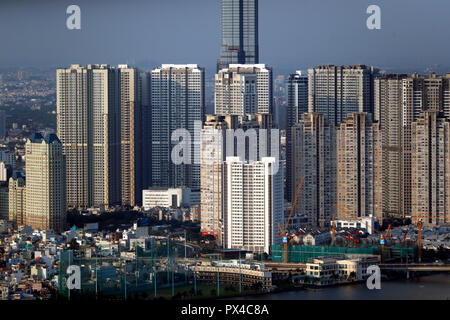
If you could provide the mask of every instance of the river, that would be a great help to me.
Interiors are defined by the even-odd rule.
[[[450,300],[450,274],[434,274],[408,280],[394,280],[388,281],[386,280],[381,282],[381,289],[377,290],[369,290],[364,283],[326,288],[300,290],[269,294],[256,297],[240,297],[239,300],[246,299],[281,300],[377,300]]]

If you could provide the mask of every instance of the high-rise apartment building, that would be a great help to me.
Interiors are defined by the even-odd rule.
[[[217,71],[224,67],[226,67],[230,64],[252,64],[259,63],[258,25],[258,0],[222,0],[221,12],[222,35],[221,56],[217,63]]]
[[[128,205],[133,206],[142,203],[142,191],[144,187],[148,187],[148,169],[150,158],[144,157],[144,154],[150,153],[149,146],[146,144],[150,142],[149,136],[144,137],[144,126],[149,130],[151,125],[147,114],[150,110],[148,97],[150,84],[147,73],[142,73],[136,68],[132,68],[125,65],[119,65],[120,81],[120,151],[121,157],[120,161],[121,167],[121,201],[123,205]],[[149,121],[144,124],[144,120]]]
[[[344,217],[348,218],[353,216],[362,217],[366,217],[371,215],[382,218],[382,169],[381,162],[382,158],[381,139],[380,135],[379,124],[371,121],[371,116],[366,113],[353,113],[347,119],[342,122],[337,131],[337,197],[338,217]]]
[[[383,162],[383,215],[393,217],[403,217],[412,213],[411,183],[412,179],[411,166],[412,147],[411,142],[411,124],[419,118],[425,110],[433,110],[440,111],[448,118],[448,112],[450,104],[449,75],[439,76],[432,74],[423,76],[416,74],[407,75],[401,74],[388,74],[376,79],[374,87],[374,118],[379,121],[382,134]]]
[[[417,120],[422,116],[424,111],[428,110],[441,111],[445,117],[449,118],[450,102],[450,94],[449,87],[450,75],[442,76],[438,76],[434,73],[422,76],[415,73],[411,75],[403,81],[402,103],[403,111],[403,174],[403,211],[404,215],[411,215],[413,210],[412,200],[412,147],[411,143],[413,138],[411,131],[411,126],[413,122]]]
[[[423,217],[423,223],[431,225],[437,225],[450,223],[450,121],[443,116],[439,111],[433,110],[428,110],[423,112],[422,116],[411,124],[411,193],[412,215],[418,217]]]
[[[9,179],[12,174],[12,169],[10,166],[6,165],[6,163],[2,161],[0,161],[0,182],[8,182]]]
[[[18,226],[24,225],[25,217],[26,188],[25,185],[25,177],[19,172],[15,172],[9,180],[9,220],[15,222]]]
[[[195,64],[182,65],[170,64],[164,64],[151,72],[151,95],[152,117],[151,133],[152,141],[152,187],[188,187],[196,190],[200,189],[200,133],[205,112],[205,88],[204,69]],[[178,129],[186,129],[190,133],[191,141],[190,159],[191,164],[175,164],[171,156],[173,147],[179,143],[178,138],[172,142],[172,134]]]
[[[233,129],[237,124],[237,116],[225,116],[207,115],[205,123],[202,130],[201,141],[201,199],[200,214],[201,230],[202,234],[210,234],[216,237],[220,243],[222,243],[223,235],[223,167],[226,156],[226,135],[227,129]]]
[[[69,207],[81,207],[100,206],[120,203],[121,194],[120,189],[120,115],[119,72],[114,68],[104,65],[90,65],[83,67],[73,64],[70,68],[57,70],[57,133],[61,140],[66,158],[67,180],[67,203]]]
[[[348,117],[351,113],[358,112],[373,113],[373,83],[376,70],[372,67],[363,65],[347,66],[343,66],[324,65],[312,68],[308,70],[308,108],[309,112],[323,113],[327,121],[331,124],[337,126]]]
[[[65,168],[65,158],[62,144],[56,135],[50,133],[44,138],[41,134],[37,133],[31,136],[27,141],[25,148],[26,166],[26,185],[25,218],[24,224],[37,229],[46,230],[53,230],[61,233],[64,230],[66,222],[66,186],[65,179],[66,175]]]
[[[297,71],[296,73],[289,76],[286,83],[287,100],[286,115],[286,167],[287,171],[286,178],[286,191],[285,196],[288,201],[292,201],[292,191],[293,187],[292,176],[293,172],[292,171],[292,141],[291,128],[301,120],[303,113],[308,112],[308,77],[302,75],[301,71]]]
[[[392,74],[375,79],[374,114],[374,119],[379,121],[381,133],[382,154],[383,158],[382,163],[382,170],[383,180],[382,187],[383,217],[403,217],[404,207],[404,161],[404,146],[403,142],[404,126],[403,90],[407,75]]]
[[[238,115],[243,116],[247,114],[273,114],[273,82],[272,69],[263,64],[230,64],[228,68],[224,68],[217,73],[215,77],[215,114],[222,115]]]
[[[209,115],[202,130],[201,142],[201,226],[203,234],[213,234],[221,244],[223,240],[223,223],[224,193],[223,188],[224,162],[227,157],[238,157],[251,162],[261,160],[266,157],[271,156],[278,160],[280,152],[279,148],[279,136],[270,131],[273,127],[271,114],[258,114],[244,117],[233,115],[220,116],[216,115]]]
[[[151,185],[151,173],[152,169],[151,165],[152,159],[151,153],[152,145],[151,143],[152,139],[151,133],[152,135],[152,123],[151,119],[152,115],[151,104],[151,72],[140,72],[141,93],[142,113],[142,136],[143,134],[142,143],[142,165],[143,163],[142,171],[143,179],[142,177],[143,189],[148,189]]]
[[[324,115],[315,113],[304,113],[302,119],[295,125],[291,128],[292,136],[292,151],[290,162],[292,165],[292,177],[293,185],[291,198],[294,199],[298,185],[304,177],[304,182],[302,188],[296,207],[296,214],[306,214],[308,218],[308,225],[313,226],[325,227],[332,218],[333,213],[332,209],[336,202],[336,134],[334,126],[330,126],[324,119]]]
[[[248,250],[255,252],[264,252],[270,254],[272,245],[281,243],[277,235],[279,223],[283,229],[284,200],[283,187],[283,172],[280,165],[275,166],[276,159],[272,157],[264,158],[260,161],[249,162],[243,161],[238,157],[227,157],[224,170],[224,248],[236,248]],[[273,170],[278,166],[279,170]]]

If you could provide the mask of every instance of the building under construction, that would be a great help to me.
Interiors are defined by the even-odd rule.
[[[332,256],[340,255],[344,255],[350,258],[357,258],[366,256],[381,255],[381,247],[378,245],[363,247],[350,247],[328,246],[315,246],[293,245],[289,245],[287,250],[288,254],[287,262],[292,262],[303,263],[312,258]],[[395,245],[386,247],[384,254],[386,260],[393,260],[414,261],[417,256],[417,247],[410,247]],[[283,246],[277,245],[272,245],[272,261],[280,262],[285,261],[285,250]]]

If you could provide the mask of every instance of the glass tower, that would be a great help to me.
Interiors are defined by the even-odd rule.
[[[231,64],[255,64],[259,63],[258,30],[258,0],[222,0],[222,33],[221,56],[217,64],[217,69],[219,70]]]

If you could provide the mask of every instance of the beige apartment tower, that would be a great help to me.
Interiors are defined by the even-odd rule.
[[[61,140],[66,158],[67,178],[67,203],[69,207],[80,208],[95,206],[106,206],[120,203],[120,127],[119,74],[118,70],[107,65],[88,65],[84,67],[73,65],[69,69],[57,69],[57,135]]]
[[[367,217],[371,215],[382,218],[382,168],[381,166],[382,154],[379,124],[372,121],[369,114],[365,113],[353,113],[346,120],[342,122],[337,132],[337,198],[338,218],[363,217]]]
[[[200,167],[201,185],[200,189],[201,195],[200,217],[201,227],[201,231],[203,235],[209,234],[215,236],[218,241],[222,244],[223,234],[223,167],[226,156],[226,130],[235,128],[238,121],[237,116],[227,116],[207,115],[205,123],[202,130],[201,139],[201,163]]]
[[[380,123],[382,151],[383,158],[382,165],[382,174],[383,178],[382,187],[383,217],[395,217],[399,218],[403,217],[405,201],[404,172],[404,143],[403,138],[405,129],[403,115],[404,115],[403,94],[404,84],[408,76],[404,75],[392,74],[394,75],[386,75],[375,80],[375,107],[374,118]]]
[[[26,190],[25,183],[25,178],[20,172],[15,172],[9,180],[9,220],[14,222],[19,226],[24,225],[25,215]]]
[[[323,65],[308,69],[308,111],[324,114],[326,120],[332,125],[337,126],[354,112],[365,112],[369,113],[373,112],[373,83],[377,70],[370,66],[360,65],[346,66]]]
[[[25,154],[26,160],[26,190],[25,213],[24,224],[36,229],[47,230],[53,230],[57,232],[65,231],[67,205],[66,207],[65,160],[62,144],[56,135],[50,134],[45,137],[37,133],[32,135],[27,141]]]
[[[430,111],[425,111],[421,117],[411,125],[411,178],[412,176],[411,188],[412,215],[418,217],[423,217],[423,223],[430,225],[440,225],[450,223],[450,121],[437,111],[434,110]]]
[[[322,227],[326,226],[332,218],[333,211],[332,210],[333,206],[336,202],[336,133],[334,127],[329,125],[325,120],[323,114],[313,113],[304,113],[300,121],[291,128],[292,146],[292,177],[293,185],[291,198],[294,199],[297,188],[303,177],[304,182],[296,207],[296,214],[306,214],[308,218],[308,225]]]
[[[412,123],[421,117],[424,111],[429,110],[440,111],[447,119],[450,114],[450,75],[439,76],[433,73],[428,75],[420,75],[415,73],[410,75],[400,74],[388,74],[375,80],[374,111],[374,119],[379,121],[382,134],[383,164],[383,215],[387,217],[404,217],[412,214],[412,204],[411,185],[412,179],[411,164],[413,152],[411,143],[412,139],[411,130]]]
[[[142,204],[142,192],[144,185],[148,188],[148,173],[143,171],[144,165],[144,153],[151,153],[148,147],[144,148],[144,136],[143,125],[150,127],[150,123],[143,123],[145,113],[147,112],[148,104],[144,103],[145,99],[145,94],[149,94],[148,90],[145,90],[145,86],[149,84],[150,75],[146,73],[142,73],[136,68],[132,68],[125,65],[119,65],[118,68],[120,72],[120,149],[121,157],[120,161],[121,167],[121,199],[123,205],[133,206]]]
[[[230,64],[228,68],[223,69],[218,72],[215,77],[215,114],[222,115],[238,115],[243,116],[247,114],[273,114],[272,69],[263,64]]]

